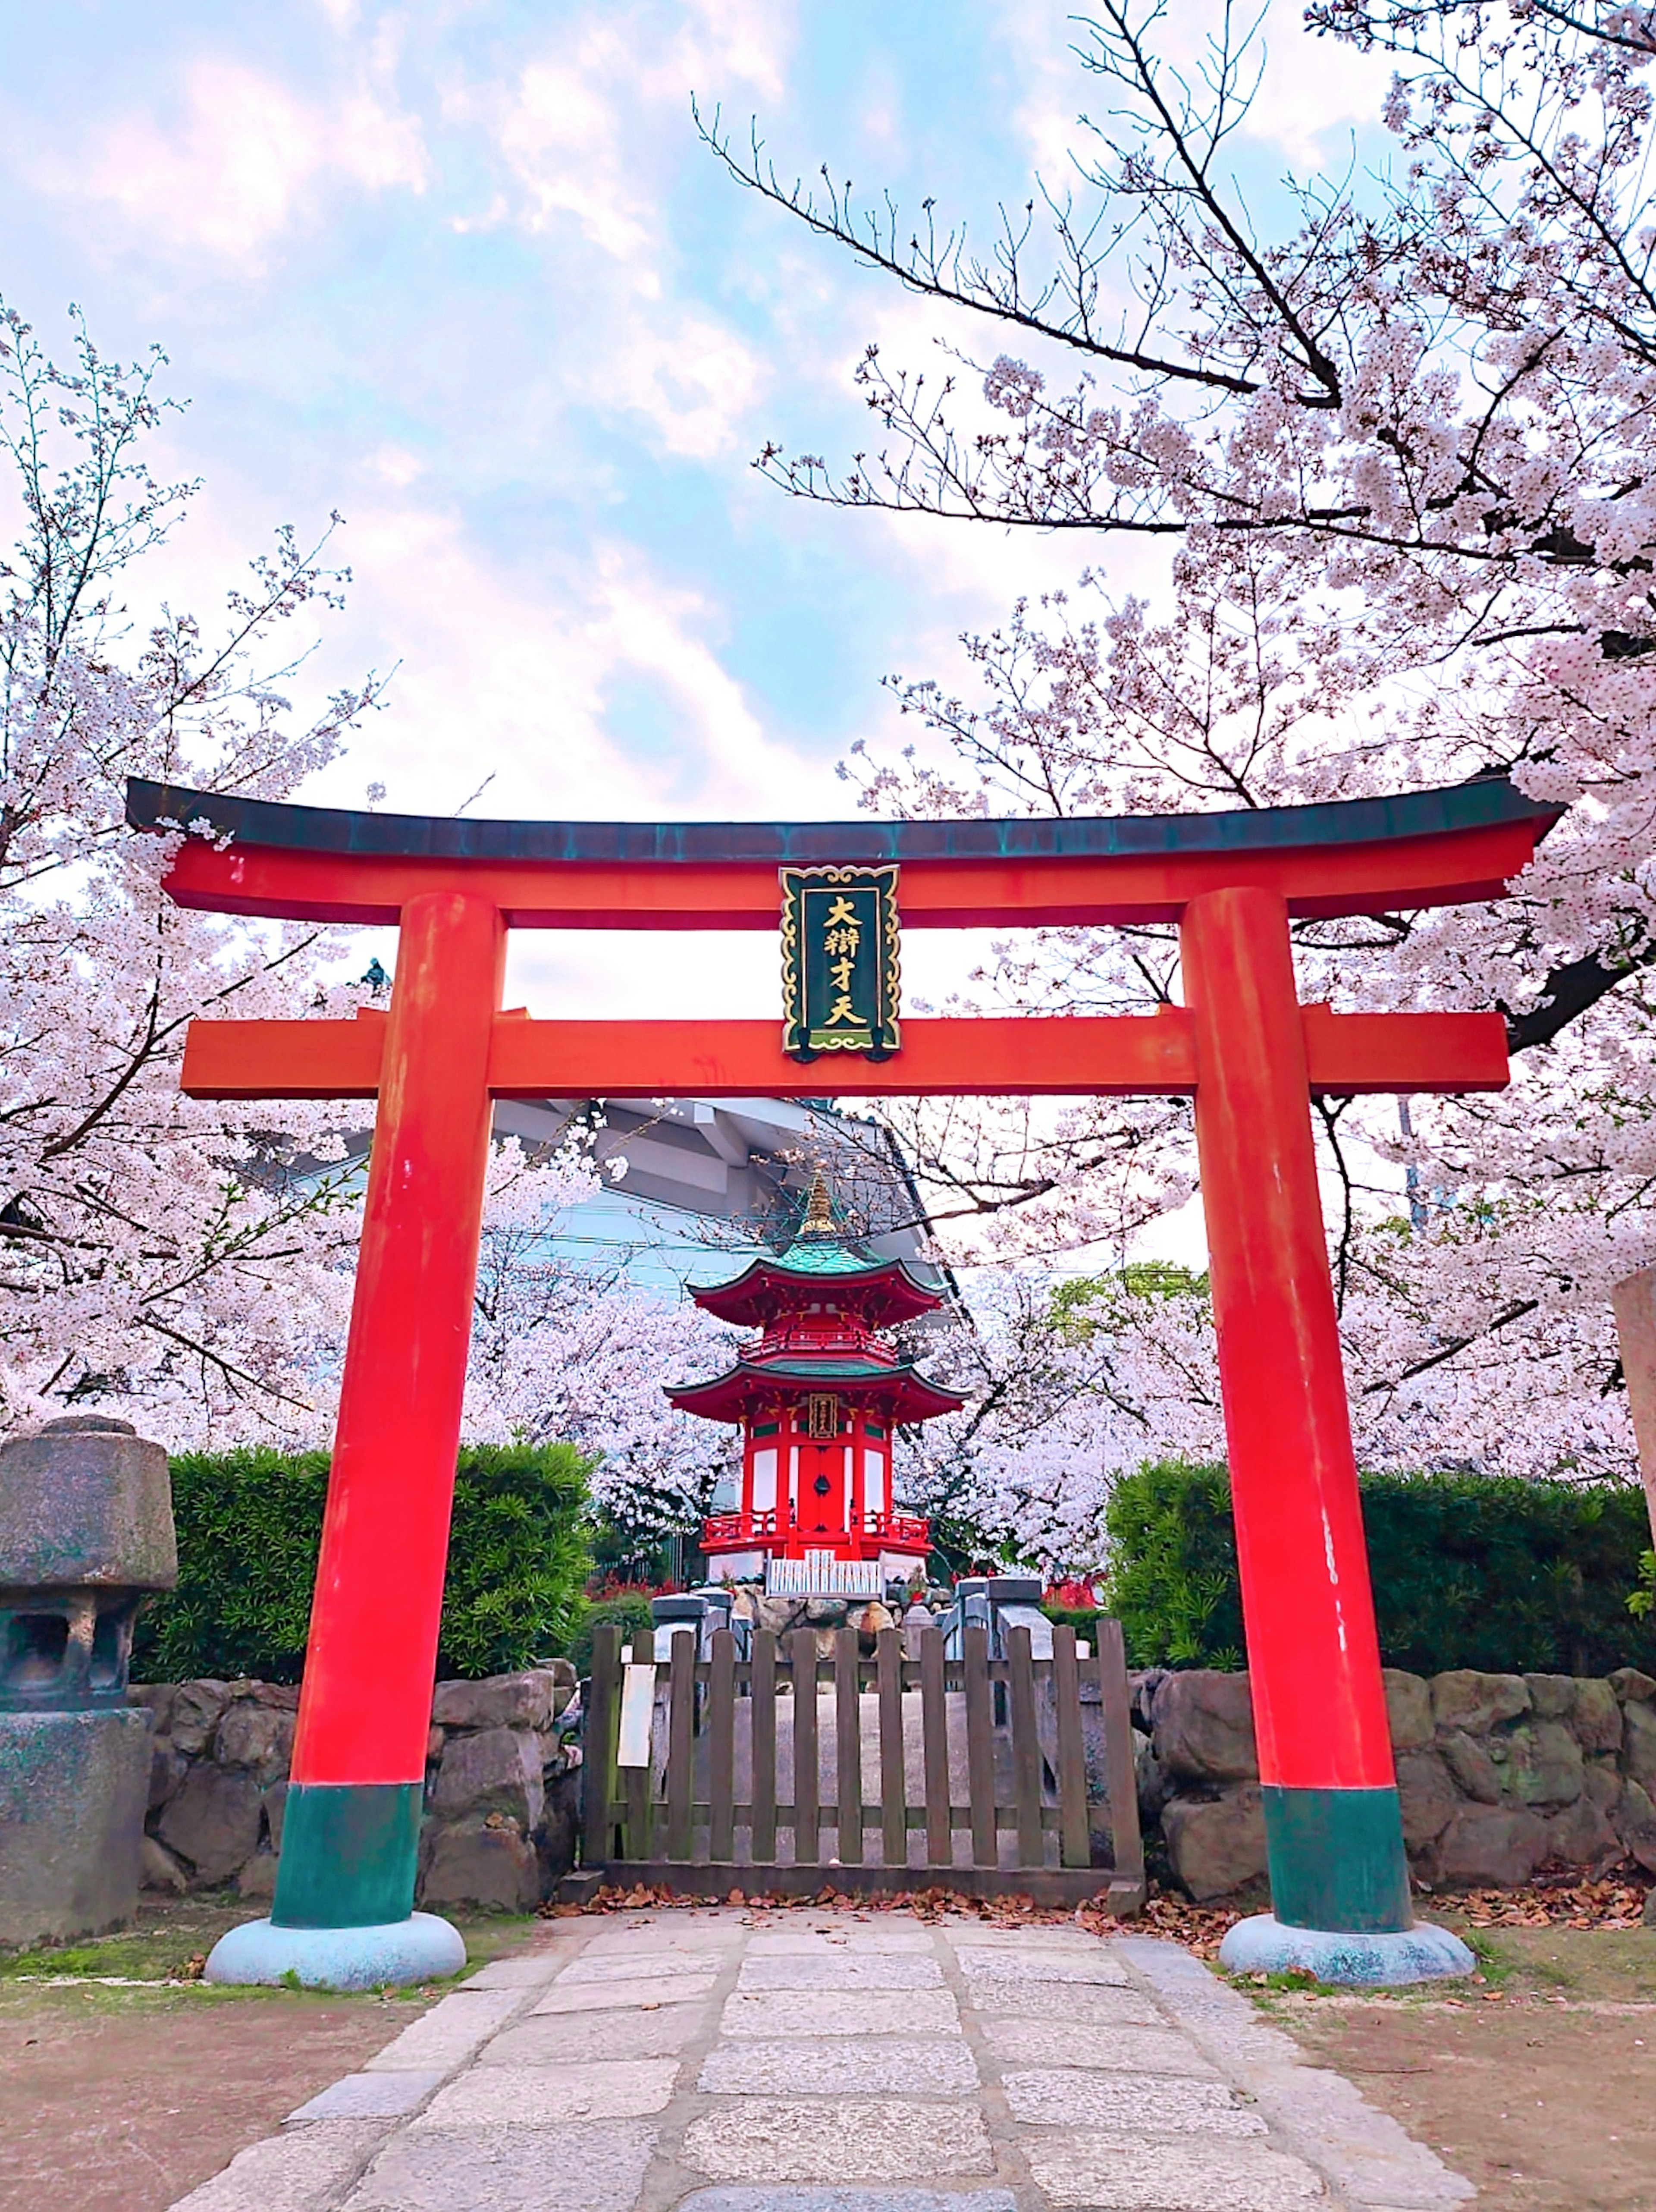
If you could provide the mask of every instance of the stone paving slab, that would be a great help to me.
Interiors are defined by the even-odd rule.
[[[693,2121],[684,2135],[683,2161],[715,2179],[743,2180],[906,2179],[992,2172],[995,2160],[984,2118],[975,2104],[919,2103],[888,2098],[826,2100],[737,2098]]]
[[[957,1942],[954,1947],[956,1960],[968,1977],[989,1981],[1019,1981],[1127,1986],[1131,1978],[1124,1965],[1103,1953],[1101,1945],[1090,1953],[1078,1949],[994,1948]]]
[[[289,2123],[403,2117],[414,2112],[444,2081],[445,2069],[409,2069],[375,2072],[361,2071],[341,2078],[288,2115]]]
[[[706,1948],[701,1948],[677,1955],[642,1949],[577,1959],[560,1973],[557,1987],[561,1990],[585,1984],[679,1977],[705,1976],[712,1970]]]
[[[1094,1937],[1073,1924],[999,1928],[969,1918],[824,1912],[821,1908],[667,1910],[561,1919],[530,1952],[483,1971],[184,2201],[187,2212],[1451,2212],[1473,2192],[1338,2075],[1313,2066],[1240,1996],[1175,1945],[1142,1936]]]
[[[659,2006],[652,2010],[606,2010],[527,2016],[494,2036],[477,2055],[482,2067],[557,2066],[593,2061],[657,2058],[682,2053],[691,2042],[706,2035],[712,2021],[712,2008],[705,2005]]]
[[[903,2039],[875,2035],[864,2039],[801,2039],[774,2045],[761,2041],[721,2045],[705,2061],[696,2086],[706,2093],[728,2094],[784,2094],[804,2091],[816,2097],[881,2094],[900,2087],[906,2096],[976,2094],[979,2072],[963,2038]]]
[[[982,2014],[1030,2020],[1056,2021],[1082,2026],[1124,2026],[1166,2027],[1165,2016],[1150,1995],[1140,1989],[1107,1985],[1053,1984],[1025,1979],[1011,1980],[977,1976],[968,1978],[968,1995],[974,2009]]]
[[[909,1924],[886,1925],[851,1922],[841,1929],[756,1929],[745,1948],[749,1959],[788,1956],[833,1956],[846,1953],[935,1956],[933,1940],[928,1928]]]
[[[1019,2212],[1015,2197],[1004,2190],[944,2191],[882,2186],[877,2189],[761,2185],[702,2189],[681,2200],[677,2212]]]
[[[1006,2073],[1002,2084],[1012,2118],[1027,2125],[1120,2130],[1157,2135],[1210,2132],[1237,2136],[1264,2135],[1267,2127],[1258,2113],[1240,2105],[1234,2092],[1223,2082],[1163,2079],[1149,2081],[1131,2076],[1052,2069]]]
[[[346,2202],[343,2212],[631,2212],[656,2148],[658,2130],[636,2124],[537,2129],[502,2127],[434,2130],[403,2135],[389,2144]]]
[[[683,2003],[707,1996],[713,1989],[715,1978],[711,1974],[678,1976],[671,1972],[659,1976],[628,1978],[619,1982],[583,1984],[565,1987],[561,1982],[535,2006],[536,2012],[547,2014]]]
[[[937,1958],[895,1954],[883,1955],[746,1957],[740,1970],[738,1986],[742,1990],[906,1990],[941,1988],[943,1978]]]
[[[737,1992],[726,2000],[721,2018],[724,2033],[737,2037],[809,2037],[826,2035],[867,2035],[876,2032],[899,2034],[959,2033],[959,2013],[952,1992],[940,1989],[881,1993],[876,2004],[869,1993],[787,1991]]]
[[[1164,2027],[1080,2026],[1059,2021],[992,2018],[983,2022],[985,2043],[1003,2067],[1052,2067],[1104,2069],[1143,2075],[1218,2079],[1214,2065],[1185,2037]]]
[[[434,2069],[444,2074],[467,2060],[501,2028],[521,2007],[521,1993],[513,1990],[465,1990],[452,1993],[411,2024],[366,2063],[366,2070]]]
[[[499,2125],[541,2126],[585,2119],[640,2118],[660,2112],[672,2097],[679,2062],[669,2059],[583,2063],[533,2067],[504,2065],[469,2069],[439,2094],[412,2124],[417,2128]]]
[[[1055,2207],[1083,2207],[1111,2212],[1284,2212],[1325,2198],[1321,2179],[1311,2166],[1298,2159],[1257,2144],[1164,2143],[1127,2134],[1077,2133],[1035,2139],[1029,2147],[1028,2161],[1033,2178]]]
[[[358,2120],[289,2129],[240,2151],[225,2169],[178,2202],[175,2212],[332,2212],[391,2130],[392,2122]]]

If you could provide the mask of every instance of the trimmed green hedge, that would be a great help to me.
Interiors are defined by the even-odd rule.
[[[322,1452],[288,1455],[264,1449],[173,1457],[171,1469],[180,1568],[178,1590],[152,1601],[139,1620],[134,1656],[134,1677],[149,1681],[246,1676],[289,1684],[300,1679],[325,1492],[329,1457]],[[466,1447],[458,1457],[437,1676],[476,1678],[513,1670],[563,1650],[581,1619],[583,1587],[590,1571],[587,1462],[572,1445]]]
[[[1381,1650],[1386,1663],[1428,1675],[1453,1668],[1601,1674],[1629,1663],[1656,1673],[1656,1615],[1635,1616],[1628,1607],[1651,1536],[1645,1498],[1639,1487],[1455,1475],[1424,1477],[1364,1476],[1362,1489]],[[1234,1534],[1226,1469],[1173,1463],[1144,1467],[1119,1481],[1106,1515],[1112,1553],[1106,1604],[1121,1620],[1131,1663],[1238,1668],[1246,1663]]]

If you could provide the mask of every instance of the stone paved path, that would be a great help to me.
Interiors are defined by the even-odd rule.
[[[992,1928],[962,1916],[929,1925],[905,1914],[719,1908],[561,1919],[534,1950],[476,1973],[356,2073],[330,2087],[179,2204],[179,2212],[1275,2212],[1311,2205],[1441,2212],[1474,2192],[1338,2075],[1312,2067],[1240,1997],[1175,1945],[1128,1935],[1102,1942],[1071,1927]]]

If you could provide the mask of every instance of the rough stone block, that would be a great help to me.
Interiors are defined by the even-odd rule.
[[[1459,1729],[1472,1735],[1483,1735],[1503,1721],[1517,1718],[1530,1710],[1531,1694],[1522,1676],[1462,1669],[1442,1673],[1431,1679],[1431,1691],[1435,1724],[1440,1729]]]
[[[228,1881],[252,1855],[259,1842],[262,1801],[258,1783],[251,1773],[203,1764],[195,1766],[159,1817],[155,1830],[166,1844],[188,1863],[197,1883],[210,1887]]]
[[[1517,1887],[1527,1881],[1548,1851],[1549,1834],[1546,1824],[1527,1808],[1464,1808],[1447,1828],[1438,1845],[1440,1879],[1475,1886]]]
[[[1262,1793],[1257,1784],[1246,1784],[1213,1801],[1176,1800],[1165,1808],[1162,1833],[1175,1877],[1194,1899],[1200,1901],[1232,1893],[1265,1874],[1267,1864]]]
[[[1540,1719],[1514,1727],[1507,1736],[1492,1739],[1489,1748],[1492,1759],[1502,1769],[1505,1787],[1524,1804],[1540,1806],[1568,1804],[1580,1797],[1585,1768],[1580,1746],[1566,1724],[1559,1719]]]
[[[214,1735],[214,1756],[220,1765],[253,1771],[262,1784],[268,1784],[288,1776],[296,1717],[248,1699],[230,1703],[220,1720]]]
[[[285,1779],[269,1784],[262,1792],[262,1802],[273,1850],[280,1852],[288,1784]]]
[[[172,1684],[130,1685],[127,1694],[129,1705],[144,1707],[151,1715],[153,1733],[158,1738],[168,1734],[171,1712],[178,1686]]]
[[[1656,1797],[1656,1706],[1631,1701],[1623,1709],[1624,1734],[1621,1758],[1623,1771]]]
[[[1629,1667],[1613,1671],[1607,1678],[1618,1698],[1623,1705],[1656,1701],[1656,1680],[1635,1668]]]
[[[684,2164],[719,2179],[772,2182],[925,2179],[992,2172],[995,2161],[982,2115],[975,2106],[880,2099],[829,2100],[743,2097],[695,2119],[686,2131],[682,2154]]]
[[[137,1437],[130,1424],[104,1416],[64,1416],[33,1435],[14,1436],[0,1446],[0,1585],[43,1588],[94,1584],[162,1590],[175,1586],[178,1571],[167,1453],[160,1444]]]
[[[274,1899],[277,1866],[276,1856],[269,1850],[259,1850],[245,1863],[236,1878],[237,1895],[250,1901],[267,1902]]]
[[[1598,1870],[1615,1863],[1622,1852],[1621,1840],[1604,1812],[1585,1795],[1548,1821],[1548,1856],[1568,1864]]]
[[[1656,1874],[1656,1804],[1643,1786],[1635,1780],[1627,1781],[1612,1821],[1627,1852],[1648,1871]]]
[[[1623,1714],[1613,1687],[1608,1680],[1596,1678],[1577,1678],[1574,1684],[1574,1698],[1570,1718],[1573,1731],[1586,1753],[1613,1752],[1620,1748],[1623,1734]]]
[[[447,1738],[431,1799],[432,1810],[443,1814],[500,1812],[517,1820],[525,1835],[535,1828],[541,1817],[544,1802],[541,1752],[535,1736],[528,1731],[500,1726]]]
[[[167,1730],[177,1749],[192,1758],[203,1753],[228,1700],[227,1684],[212,1678],[202,1678],[177,1686]]]
[[[150,1768],[147,1809],[155,1812],[175,1795],[189,1771],[189,1762],[167,1738],[151,1741]]]
[[[1572,1676],[1553,1674],[1526,1673],[1522,1678],[1530,1692],[1532,1711],[1538,1719],[1561,1719],[1571,1714],[1575,1698],[1575,1680]]]
[[[704,2093],[724,2094],[798,2095],[803,2090],[819,2096],[874,2094],[900,2086],[908,2096],[955,2096],[974,2094],[980,2086],[977,2068],[962,2038],[901,2039],[875,2035],[864,2039],[845,2038],[722,2044],[703,2064],[697,2087]]]
[[[555,1693],[560,1686],[559,1675],[549,1667],[480,1680],[440,1681],[434,1694],[433,1723],[446,1729],[476,1731],[498,1728],[537,1729],[546,1727],[555,1714]]]
[[[1433,1749],[1400,1752],[1395,1759],[1405,1846],[1419,1849],[1441,1834],[1460,1802],[1451,1773],[1441,1755]]]
[[[1608,1814],[1615,1807],[1622,1795],[1624,1782],[1612,1754],[1592,1754],[1584,1761],[1584,1796]]]
[[[660,2112],[671,2098],[678,2069],[676,2058],[573,2063],[559,2066],[470,2068],[440,2092],[413,2124],[418,2129],[557,2125],[574,2121],[642,2118]]]
[[[507,1816],[494,1815],[440,1826],[432,1837],[419,1891],[421,1903],[428,1909],[465,1905],[515,1911],[531,1911],[541,1897],[539,1864],[535,1848]]]
[[[345,2212],[631,2212],[655,2148],[658,2130],[646,2122],[582,2123],[556,2127],[427,2128],[403,2131],[390,2142],[345,2203]]]
[[[1057,2069],[1009,2072],[1004,2078],[1004,2089],[1013,2119],[1024,2125],[1100,2128],[1165,2135],[1196,2132],[1239,2137],[1265,2134],[1265,2124],[1257,2112],[1241,2107],[1229,2085],[1217,2081],[1164,2079],[1149,2081],[1100,2073]]]
[[[1097,2208],[1099,2212],[1288,2212],[1288,2208],[1327,2201],[1320,2177],[1307,2164],[1261,2145],[1245,2142],[1163,2143],[1126,2133],[1080,2133],[1038,2136],[1026,2143],[1026,2155],[1034,2179],[1055,2206]]]
[[[1437,1747],[1460,1791],[1477,1802],[1491,1805],[1500,1802],[1501,1793],[1501,1776],[1485,1747],[1461,1729],[1448,1729],[1441,1737]]]
[[[0,1944],[20,1946],[103,1932],[130,1918],[136,1908],[149,1760],[149,1716],[139,1708],[0,1715]]]
[[[1429,1683],[1426,1678],[1401,1669],[1382,1668],[1391,1740],[1395,1753],[1421,1748],[1432,1743],[1435,1726]]]
[[[1153,1706],[1155,1756],[1174,1775],[1196,1780],[1255,1780],[1259,1771],[1247,1674],[1199,1669],[1169,1673],[1157,1685]]]
[[[143,1888],[178,1894],[186,1892],[190,1886],[188,1874],[170,1851],[155,1838],[146,1834],[143,1838],[140,1848],[140,1881]]]

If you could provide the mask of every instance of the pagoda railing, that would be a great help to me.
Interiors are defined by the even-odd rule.
[[[725,1549],[775,1543],[806,1534],[773,1508],[744,1512],[739,1510],[708,1516],[702,1525],[703,1550]],[[810,1532],[811,1542],[818,1548],[833,1549],[837,1542],[886,1543],[907,1548],[930,1546],[929,1522],[925,1517],[897,1511],[878,1511],[852,1516],[849,1528],[837,1532]]]

